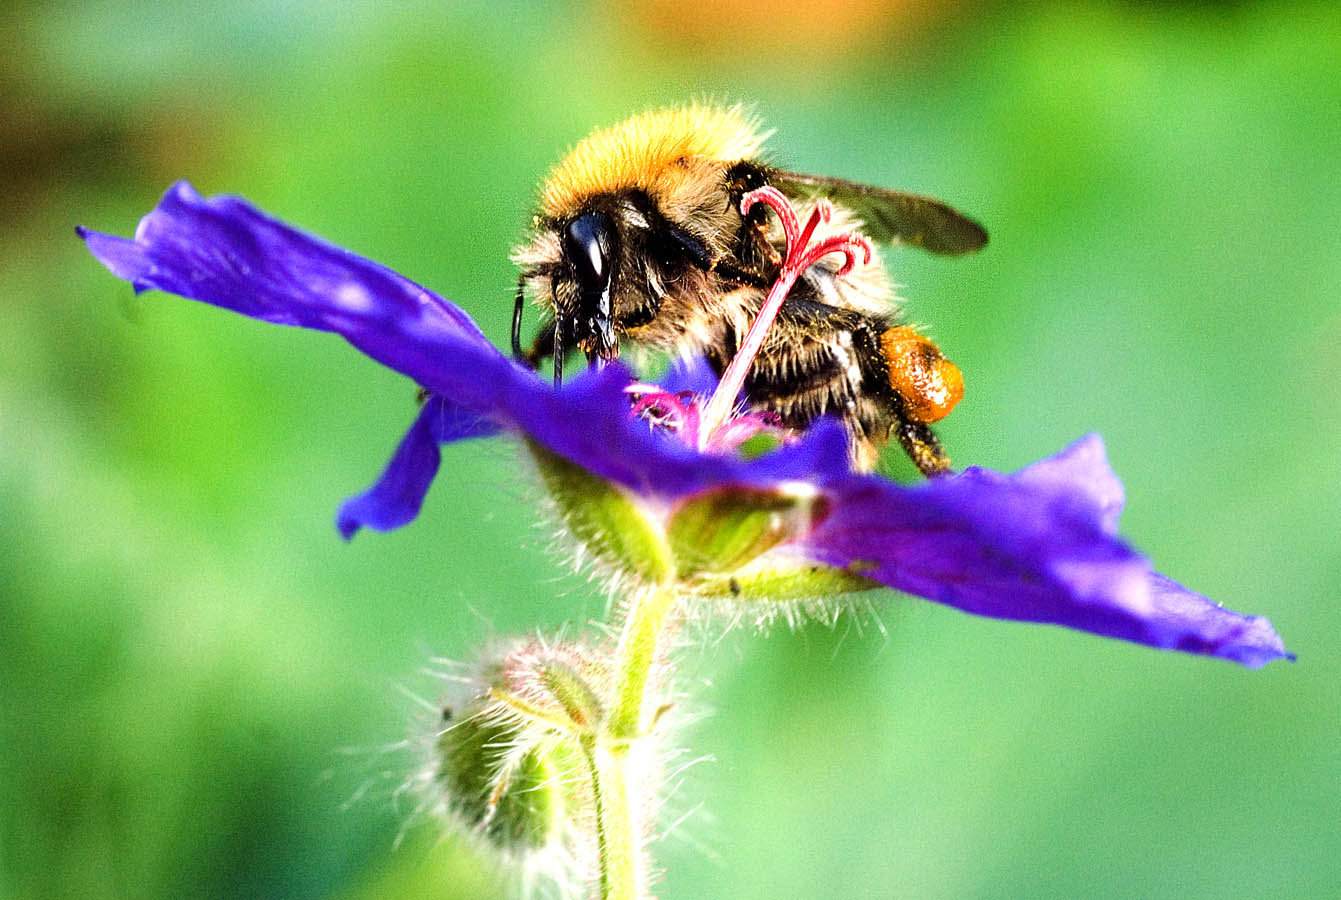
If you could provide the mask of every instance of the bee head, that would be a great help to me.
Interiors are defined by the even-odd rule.
[[[612,218],[604,212],[585,212],[569,220],[562,226],[560,235],[563,263],[576,288],[576,305],[570,310],[556,310],[564,340],[575,340],[591,361],[598,357],[608,359],[618,356],[619,348],[614,326],[612,289],[617,261],[617,233]]]

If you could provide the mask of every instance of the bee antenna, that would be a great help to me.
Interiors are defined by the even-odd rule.
[[[562,376],[564,349],[563,342],[563,317],[558,310],[557,289],[557,275],[551,279],[551,296],[555,309],[553,356],[554,383],[556,387],[562,385]]]
[[[555,338],[553,360],[554,384],[557,387],[562,385],[563,364],[563,349],[562,320],[556,320],[554,336]]]
[[[512,322],[511,339],[511,347],[514,359],[524,362],[525,356],[521,347],[521,329],[525,299],[524,290],[526,274],[522,273],[518,279]]]

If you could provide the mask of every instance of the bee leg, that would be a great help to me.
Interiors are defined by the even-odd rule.
[[[780,268],[783,262],[783,258],[774,245],[768,238],[768,229],[767,222],[762,220],[751,221],[746,224],[745,228],[749,229],[757,247],[761,249],[766,259],[772,267]]]
[[[746,286],[764,289],[772,286],[772,280],[761,272],[744,266],[737,265],[724,259],[716,262],[710,270],[716,272],[729,281]]]
[[[941,443],[929,426],[924,423],[903,420],[895,425],[893,430],[900,444],[918,469],[927,477],[937,477],[951,474],[950,460]]]
[[[554,353],[556,330],[554,321],[549,321],[537,335],[529,349],[517,353],[517,358],[531,369],[538,369],[541,361]]]
[[[764,274],[748,267],[728,257],[714,259],[705,244],[698,238],[686,230],[671,225],[663,233],[669,244],[669,250],[681,256],[693,265],[705,272],[715,272],[730,281],[744,285],[762,288],[770,287],[771,282]]]
[[[554,323],[552,352],[553,358],[553,380],[555,387],[559,387],[562,383],[564,351],[563,342],[563,330],[558,318]]]
[[[511,346],[514,359],[525,362],[526,358],[521,347],[521,330],[525,299],[524,291],[526,276],[524,272],[518,279],[511,329]]]

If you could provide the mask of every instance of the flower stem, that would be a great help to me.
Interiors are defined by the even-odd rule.
[[[594,737],[581,743],[591,773],[596,816],[595,825],[598,851],[601,900],[636,900],[644,896],[637,828],[629,793],[626,746],[606,747],[600,746]]]
[[[616,657],[617,682],[612,706],[606,727],[606,736],[616,742],[627,741],[643,734],[642,722],[645,690],[668,614],[672,608],[676,594],[672,588],[662,586],[637,592],[631,597]]]
[[[644,737],[643,716],[646,691],[676,593],[670,586],[661,586],[635,592],[630,599],[615,659],[616,682],[614,695],[603,727],[584,738],[581,744],[591,776],[599,870],[601,900],[635,900],[647,896],[638,809],[646,805],[639,802],[637,775],[630,770],[640,765],[640,741]]]

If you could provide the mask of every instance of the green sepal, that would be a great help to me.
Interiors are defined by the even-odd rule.
[[[822,599],[886,587],[856,571],[806,562],[757,566],[728,575],[718,575],[701,578],[688,588],[689,595],[705,599],[729,599],[749,604],[785,604],[791,602]]]
[[[565,523],[575,536],[600,561],[649,583],[663,583],[673,572],[671,552],[661,532],[622,488],[603,480],[533,442],[527,442],[547,489]]]
[[[736,450],[737,454],[743,458],[752,460],[763,456],[783,446],[783,441],[778,435],[765,431],[761,431],[746,439]]]
[[[437,776],[452,810],[502,851],[545,847],[564,827],[572,807],[579,801],[571,792],[583,776],[583,760],[576,740],[555,734],[518,753],[519,741],[523,740],[523,726],[517,720],[492,717],[475,709],[465,711],[460,720],[447,721],[437,743]]]
[[[599,695],[580,673],[564,662],[557,660],[549,660],[537,666],[541,681],[562,708],[577,730],[589,731],[595,728],[602,722],[604,715],[602,702]]]
[[[735,486],[708,491],[683,500],[673,511],[668,524],[667,535],[679,580],[684,581],[707,575],[735,572],[778,544],[804,536],[827,514],[828,502],[809,485],[799,484],[766,490]]]

